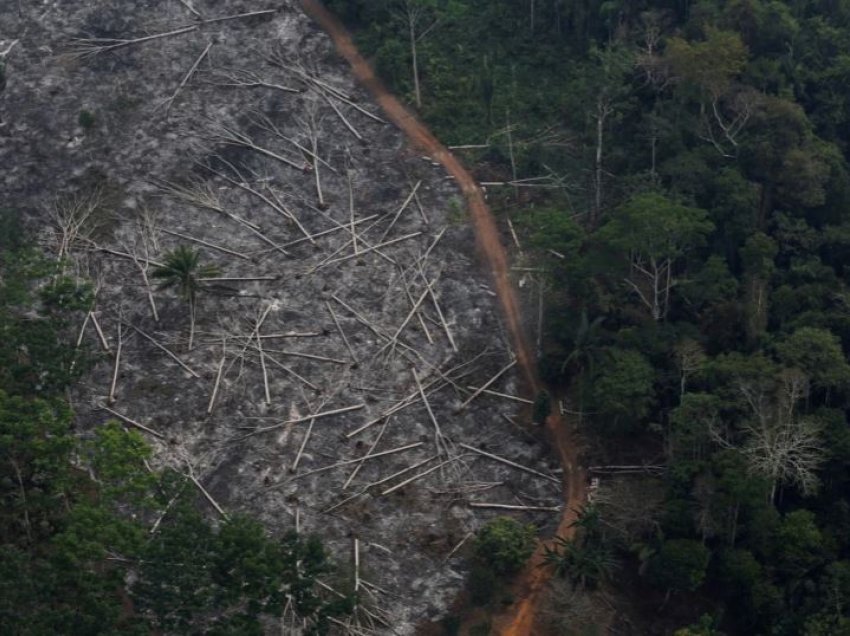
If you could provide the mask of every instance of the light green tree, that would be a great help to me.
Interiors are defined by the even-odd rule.
[[[651,563],[649,573],[654,583],[667,590],[667,594],[680,591],[693,591],[700,587],[705,579],[710,556],[708,548],[698,541],[686,539],[673,539],[665,542]]]
[[[789,367],[800,369],[811,379],[813,385],[818,388],[833,388],[845,386],[850,382],[850,366],[845,358],[839,338],[828,330],[814,327],[801,327],[777,345],[777,352],[781,361]]]
[[[590,388],[590,398],[592,410],[600,416],[615,426],[629,428],[641,419],[647,416],[653,400],[653,385],[655,374],[651,363],[639,351],[615,348],[608,348],[606,364],[600,366],[591,379]]]
[[[499,517],[486,524],[475,540],[475,555],[479,561],[488,565],[497,575],[508,575],[518,571],[533,552],[536,532],[533,525],[524,525],[509,517]]]
[[[629,272],[624,281],[628,289],[636,294],[641,304],[647,308],[655,321],[664,320],[669,309],[671,291],[679,282],[676,266],[689,250],[702,244],[714,226],[708,219],[705,211],[679,204],[659,193],[651,192],[636,195],[619,208],[610,220],[597,232],[597,238],[619,252],[629,262]]]

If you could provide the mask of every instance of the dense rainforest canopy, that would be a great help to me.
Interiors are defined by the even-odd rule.
[[[592,585],[614,566],[638,573],[625,579],[669,597],[659,614],[693,619],[683,633],[850,635],[850,431],[848,427],[850,320],[850,181],[847,161],[850,137],[850,2],[839,0],[574,0],[332,0],[329,4],[356,31],[359,43],[392,89],[406,95],[445,143],[460,147],[488,187],[491,203],[518,228],[526,253],[534,246],[534,266],[544,268],[547,312],[541,370],[555,386],[568,386],[586,435],[607,447],[607,455],[662,465],[662,502],[637,523],[622,523],[604,511],[584,537],[552,557],[577,585]]]

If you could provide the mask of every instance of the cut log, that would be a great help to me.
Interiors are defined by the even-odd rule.
[[[379,242],[383,241],[391,230],[399,218],[416,194],[416,193],[422,182],[420,179],[414,186],[411,192],[399,208],[388,226],[384,231],[379,240]]]
[[[329,302],[325,301],[325,304],[339,332],[341,337],[349,352],[352,360],[355,364],[359,364],[359,363],[352,347],[346,336],[338,319]]]
[[[195,378],[201,378],[198,374],[181,360],[179,357],[142,330],[128,322],[124,321],[125,325],[131,328],[158,348],[164,352]]]
[[[367,456],[373,453],[376,447],[380,441],[390,421],[390,418],[387,419],[373,442],[365,454]],[[356,465],[356,466],[346,481],[343,485],[343,489],[347,489],[351,482],[356,476],[363,464],[363,460]]]
[[[516,359],[513,359],[511,362],[500,370],[480,388],[473,392],[473,394],[458,407],[457,411],[460,411],[464,409],[477,397],[492,385],[495,381],[516,364]]]
[[[100,405],[101,409],[106,411],[116,417],[123,422],[154,436],[160,439],[165,439],[164,435],[130,418],[119,413],[104,405]]]
[[[251,257],[246,255],[212,243],[184,234],[174,231],[168,230],[163,228],[161,231],[168,234],[190,241],[221,252],[227,254],[246,260],[251,260]]]
[[[113,373],[108,397],[107,401],[110,406],[115,403],[115,394],[120,364],[123,340],[121,324],[120,320],[118,324],[117,344],[114,362]]]
[[[407,485],[432,473],[455,460],[457,458],[450,458],[436,465],[393,486],[381,492],[381,496],[385,496]]]
[[[417,442],[377,453],[350,460],[347,460],[312,470],[295,476],[290,479],[291,481],[315,474],[349,465],[363,461],[398,453],[422,446],[424,442]]]
[[[459,446],[465,449],[481,455],[488,458],[536,476],[556,484],[560,485],[561,481],[556,478],[515,462],[463,443],[459,444]]]
[[[237,441],[262,433],[278,429],[286,425],[302,423],[315,419],[337,415],[365,408],[365,404],[361,403],[353,405],[310,415],[311,416],[287,420],[271,426],[256,429],[245,435],[237,438]]]
[[[102,347],[105,352],[110,352],[110,347],[107,341],[101,328],[98,320],[94,312],[90,310],[89,315],[94,326]]]
[[[207,415],[212,414],[215,402],[218,392],[223,373],[225,361],[226,361],[226,352],[223,352],[219,364],[213,390],[208,404]]]
[[[197,69],[205,58],[213,45],[213,41],[210,41],[191,67],[170,97],[165,100],[162,105],[165,105],[165,115],[168,116],[171,106],[179,93],[189,81],[195,73]]]
[[[535,511],[556,512],[560,512],[561,508],[556,506],[536,506],[514,505],[494,503],[470,502],[468,505],[473,508],[488,508],[517,511]]]
[[[483,389],[479,387],[471,386],[467,386],[466,388],[473,391],[479,391],[482,393],[495,396],[500,397],[514,401],[527,404],[533,404],[533,400],[531,400],[524,398],[495,391],[487,389]]]

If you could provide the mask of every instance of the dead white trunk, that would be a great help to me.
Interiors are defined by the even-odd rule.
[[[416,29],[416,13],[409,2],[407,9],[409,33],[412,61],[412,68],[414,87],[414,97],[417,108],[421,108],[421,93],[419,79],[417,44]]]

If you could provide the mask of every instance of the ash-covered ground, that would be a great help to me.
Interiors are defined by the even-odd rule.
[[[487,503],[547,508],[560,502],[560,484],[540,446],[519,427],[522,408],[510,347],[457,190],[439,168],[413,150],[352,81],[327,38],[290,2],[222,0],[0,0],[0,55],[5,51],[5,84],[0,95],[0,205],[24,211],[48,251],[67,259],[69,268],[97,285],[97,304],[80,333],[84,345],[100,352],[99,361],[73,394],[81,432],[115,417],[146,427],[158,461],[192,475],[225,512],[247,512],[262,519],[273,534],[294,528],[320,535],[353,579],[353,544],[358,541],[362,625],[381,633],[411,633],[417,623],[441,615],[462,587],[468,538],[488,519],[505,511],[469,505]],[[196,322],[191,349],[188,304],[173,291],[158,290],[152,272],[180,244],[199,250],[201,264],[218,268],[197,297]],[[544,510],[523,516],[542,525],[558,515]],[[521,470],[474,450],[492,454],[532,470]],[[501,372],[483,394],[474,392]]]

